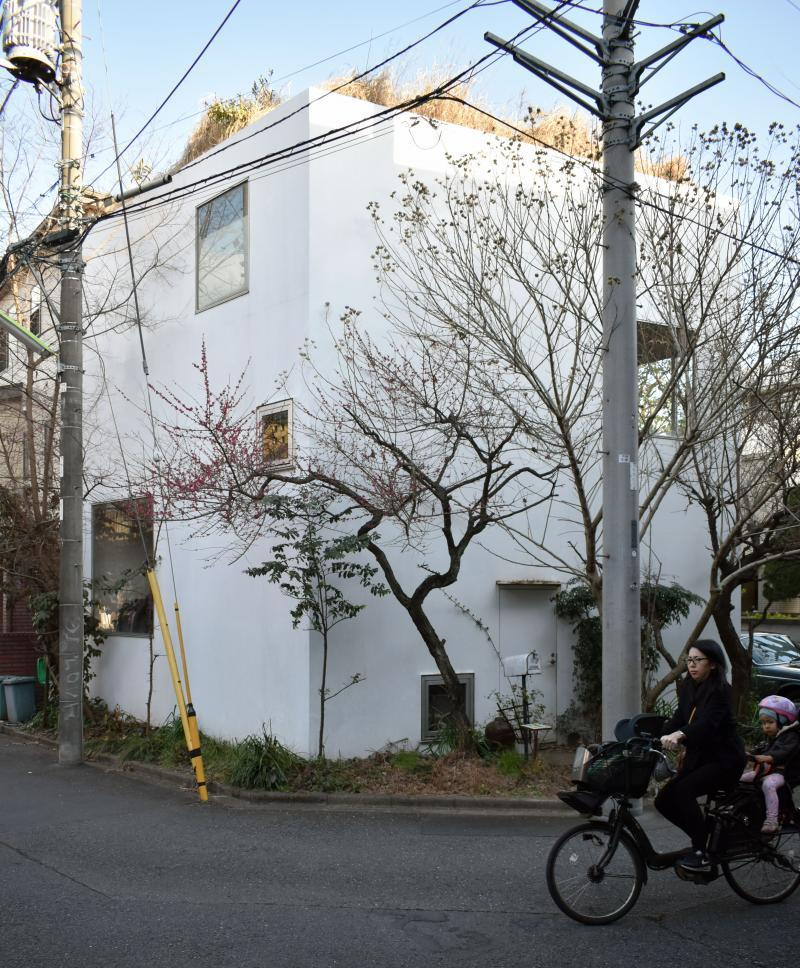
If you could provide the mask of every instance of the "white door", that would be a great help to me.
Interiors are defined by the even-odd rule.
[[[556,618],[553,599],[556,589],[525,586],[501,587],[499,603],[500,650],[503,657],[536,651],[540,659],[541,675],[528,676],[528,690],[531,694],[535,689],[541,696],[535,698],[545,704],[545,721],[554,723],[557,707],[556,685],[557,679],[557,659]],[[511,681],[519,683],[519,678]]]

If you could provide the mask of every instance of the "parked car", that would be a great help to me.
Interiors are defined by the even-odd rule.
[[[753,637],[753,674],[754,682],[762,695],[776,694],[785,696],[800,705],[800,648],[788,635],[756,632]],[[748,649],[749,639],[748,633],[742,633],[739,638],[744,648]]]

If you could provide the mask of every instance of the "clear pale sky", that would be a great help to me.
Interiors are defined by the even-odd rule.
[[[208,95],[231,96],[247,91],[255,78],[272,70],[274,85],[287,96],[322,80],[373,64],[407,45],[468,5],[469,0],[446,4],[432,0],[407,0],[403,4],[360,0],[288,0],[242,0],[212,46],[152,126],[142,149],[160,161],[174,158]],[[95,112],[102,116],[112,104],[117,115],[120,143],[127,142],[188,67],[229,10],[232,0],[84,0],[85,79]],[[724,0],[706,11],[697,10],[690,0],[641,0],[636,18],[657,23],[700,21],[719,11],[727,15],[721,36],[736,55],[790,97],[800,103],[800,0]],[[697,39],[642,90],[642,98],[656,104],[722,69],[728,80],[684,106],[674,120],[684,127],[697,123],[705,129],[718,120],[739,121],[759,131],[774,119],[793,125],[800,122],[800,110],[773,94],[742,70],[719,46]],[[508,0],[486,5],[468,13],[394,64],[406,77],[435,64],[457,71],[491,51],[482,34],[488,29],[507,39],[533,21]],[[482,72],[473,90],[505,116],[519,116],[519,104],[549,108],[567,101],[506,57]],[[543,30],[521,43],[525,49],[593,85],[599,83],[598,67],[558,38]],[[642,26],[637,41],[638,57],[663,46],[678,35],[667,28]],[[599,33],[600,17],[594,12],[571,11],[568,16]],[[89,182],[111,157],[107,150],[86,167]],[[29,91],[15,96],[17,110],[35,109]],[[139,156],[136,145],[125,158],[132,164]],[[579,0],[588,7],[599,8],[602,0]],[[363,45],[347,53],[337,53],[356,44]],[[337,54],[318,66],[306,66]]]

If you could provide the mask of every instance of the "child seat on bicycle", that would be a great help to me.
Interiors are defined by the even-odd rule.
[[[754,768],[745,772],[741,778],[742,782],[760,782],[764,796],[766,817],[761,833],[774,834],[779,828],[779,807],[778,792],[785,784],[791,786],[800,781],[800,727],[796,706],[786,697],[771,695],[759,701],[758,714],[765,740],[747,755],[754,761]]]

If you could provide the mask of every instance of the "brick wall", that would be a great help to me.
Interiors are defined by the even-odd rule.
[[[16,601],[3,612],[3,602],[0,601],[0,675],[34,675],[37,655],[36,637],[32,630],[30,613],[22,601]]]
[[[37,656],[36,645],[36,637],[31,633],[9,633],[0,635],[0,675],[11,675],[30,676],[35,674],[35,664]]]

